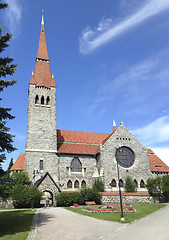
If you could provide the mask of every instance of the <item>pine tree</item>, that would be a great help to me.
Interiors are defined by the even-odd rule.
[[[5,150],[9,153],[17,149],[12,145],[14,135],[10,135],[10,130],[11,129],[6,126],[7,121],[14,118],[15,117],[10,114],[11,108],[5,108],[0,106],[0,164],[6,159],[5,154]],[[7,74],[8,75],[13,75],[16,69],[17,64],[12,64],[13,60],[14,59],[7,57],[3,57],[5,58],[0,57],[0,92],[1,92],[6,88],[9,86],[13,86],[16,82],[15,80],[10,81],[6,79]],[[0,53],[4,51],[6,47],[9,47],[8,42],[11,38],[13,36],[7,32],[5,35],[2,35],[2,28],[0,25]],[[1,3],[0,1],[0,10],[4,9],[8,6],[7,5],[6,3]],[[2,98],[0,98],[1,102]]]

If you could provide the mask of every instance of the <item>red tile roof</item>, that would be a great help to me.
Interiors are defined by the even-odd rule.
[[[98,144],[102,143],[102,141],[106,138],[110,136],[110,134],[102,133],[87,132],[79,131],[61,130],[57,130],[57,138],[58,142],[64,142],[81,143],[94,144]]]
[[[61,130],[57,130],[58,148],[58,153],[80,154],[95,155],[99,150],[100,143],[101,143],[111,135],[109,134],[98,133],[88,132],[75,131]]]
[[[52,87],[56,87],[55,81],[54,78],[51,77],[51,73],[50,69],[49,62],[41,61],[36,61],[35,70],[31,77],[29,84],[35,84],[37,86],[43,86],[48,88]]]
[[[45,34],[44,25],[41,25],[41,29],[39,43],[38,51],[37,56],[36,58],[41,59],[48,60],[49,62],[49,59],[47,49],[46,39]]]
[[[47,49],[46,39],[45,36],[44,25],[41,25],[41,31],[40,35],[38,51],[36,59],[36,62],[34,74],[32,74],[29,84],[34,84],[37,86],[43,86],[48,88],[52,87],[56,87],[56,85],[54,79],[51,75],[51,73],[49,63],[49,59]]]
[[[10,170],[10,171],[19,170],[24,170],[25,158],[25,154],[23,153],[21,153],[18,158],[13,165]]]
[[[150,168],[151,172],[168,172],[169,174],[169,168],[159,157],[155,155],[153,151],[150,149],[148,149],[148,153],[149,159]]]

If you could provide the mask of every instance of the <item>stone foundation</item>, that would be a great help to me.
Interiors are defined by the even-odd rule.
[[[122,200],[124,205],[124,203],[137,204],[150,203],[154,203],[153,197],[152,197],[147,193],[122,193]],[[103,192],[102,194],[101,192],[102,198],[102,204],[119,204],[120,202],[120,200],[119,193],[107,192]]]
[[[13,201],[11,199],[7,199],[3,200],[4,199],[0,198],[0,208],[5,209],[13,209],[14,207]]]

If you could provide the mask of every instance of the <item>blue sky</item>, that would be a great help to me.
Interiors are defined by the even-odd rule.
[[[121,121],[145,147],[149,147],[169,165],[169,0],[144,0],[140,1],[132,0],[87,0],[83,1],[75,0],[56,0],[42,1],[26,0],[5,0],[9,4],[8,9],[0,12],[0,23],[3,27],[3,33],[10,31],[14,36],[10,43],[10,47],[3,54],[14,58],[18,66],[13,78],[17,79],[17,84],[2,93],[3,105],[12,108],[12,113],[17,117],[8,123],[12,133],[16,135],[14,145],[19,149],[6,157],[9,161],[12,156],[16,160],[19,154],[25,151],[27,124],[28,87],[31,74],[34,70],[39,38],[41,21],[41,11],[44,10],[45,28],[51,71],[54,75],[57,88],[57,129],[111,133],[114,119],[118,128]],[[9,162],[7,160],[3,167],[7,168]]]

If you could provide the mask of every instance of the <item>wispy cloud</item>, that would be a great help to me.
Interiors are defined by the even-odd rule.
[[[169,147],[167,148],[161,147],[163,148],[156,147],[152,149],[159,158],[161,158],[169,167]]]
[[[104,81],[104,85],[99,85],[99,88],[97,89],[95,98],[89,107],[89,111],[94,112],[99,109],[102,108],[106,109],[115,104],[116,108],[120,108],[127,109],[127,111],[139,111],[143,107],[145,112],[149,112],[153,108],[154,112],[162,102],[164,108],[167,101],[169,88],[169,84],[168,79],[169,71],[168,67],[169,61],[168,62],[169,53],[166,49],[155,56],[148,59],[127,69],[122,73],[106,83]],[[118,100],[120,96],[120,101]]]
[[[79,40],[80,51],[82,54],[86,54],[105,44],[109,41],[117,37],[121,34],[127,31],[146,20],[151,17],[164,11],[169,9],[169,0],[148,0],[146,4],[139,10],[134,14],[129,16],[124,20],[114,25],[112,19],[107,19],[103,18],[96,28],[93,31],[90,27],[86,27],[83,32]]]
[[[6,2],[8,5],[7,9],[5,11],[5,19],[9,28],[9,30],[15,37],[18,32],[19,27],[22,15],[22,10],[19,0],[6,0]]]
[[[165,116],[157,119],[151,123],[145,126],[131,131],[136,137],[140,141],[146,146],[157,145],[155,144],[163,143],[169,141],[169,116]]]

